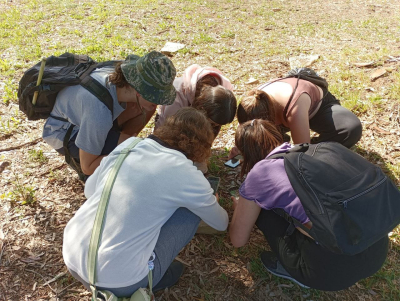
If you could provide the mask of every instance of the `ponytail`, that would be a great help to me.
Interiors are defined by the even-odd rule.
[[[243,176],[249,172],[254,166],[258,162],[266,158],[271,151],[284,142],[281,134],[276,125],[269,121],[258,119],[254,119],[239,125],[235,135],[235,144],[242,154],[244,159],[241,171],[241,176]]]
[[[270,121],[275,124],[275,101],[272,96],[263,91],[259,90],[252,90],[247,92],[238,107],[237,116],[239,123],[241,124],[249,120],[256,119],[261,119]]]

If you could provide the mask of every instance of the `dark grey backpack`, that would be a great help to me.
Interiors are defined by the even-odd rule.
[[[361,252],[385,236],[400,223],[400,191],[392,181],[383,173],[381,169],[337,142],[324,142],[317,144],[300,144],[286,152],[272,155],[268,159],[284,158],[285,169],[291,184],[302,204],[313,226],[309,229],[280,209],[274,211],[287,219],[291,224],[289,232],[296,226],[301,228],[311,235],[317,242],[334,253],[353,255]]]

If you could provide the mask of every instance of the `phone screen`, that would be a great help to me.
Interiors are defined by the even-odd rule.
[[[209,176],[208,178],[207,176],[207,180],[208,180],[210,184],[212,189],[213,189],[213,194],[215,195],[217,191],[219,186],[220,178],[218,177]]]
[[[237,167],[240,163],[240,161],[243,157],[240,155],[238,155],[236,156],[230,160],[224,163],[224,165],[229,167],[233,168]]]

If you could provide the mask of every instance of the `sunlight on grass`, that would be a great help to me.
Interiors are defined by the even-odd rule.
[[[27,123],[22,114],[16,113],[18,84],[23,72],[44,57],[70,52],[77,54],[87,54],[97,61],[126,58],[129,54],[143,55],[152,50],[159,50],[168,42],[179,42],[187,46],[171,56],[179,75],[190,64],[209,65],[222,70],[235,86],[237,99],[254,86],[244,84],[252,77],[262,82],[290,71],[289,58],[301,54],[319,54],[321,58],[310,67],[323,72],[329,83],[331,92],[349,109],[367,123],[384,121],[397,126],[398,103],[391,112],[387,112],[387,104],[400,99],[400,71],[397,62],[388,63],[389,56],[398,57],[400,18],[392,12],[397,5],[394,1],[379,0],[361,5],[359,1],[332,2],[254,1],[225,0],[220,2],[199,0],[134,0],[112,1],[98,0],[90,1],[16,0],[1,2],[0,23],[0,107],[0,135],[7,147],[33,134],[40,135],[42,123]],[[196,256],[178,289],[200,300],[263,300],[253,295],[248,283],[260,281],[252,290],[266,290],[267,285],[287,295],[267,298],[289,298],[293,300],[400,300],[400,226],[392,232],[389,255],[384,267],[375,275],[342,292],[332,293],[301,289],[290,282],[270,275],[262,265],[259,256],[261,251],[269,248],[262,234],[255,229],[250,244],[238,249],[231,247],[228,236],[204,237],[189,253]],[[47,190],[53,185],[71,187],[71,194],[66,194],[67,200],[84,197],[76,193],[73,180],[67,167],[48,171],[38,179],[36,169],[21,171],[17,178],[10,176],[0,200],[20,205],[25,201],[34,207],[56,210],[43,204],[35,180]],[[232,215],[232,204],[228,190],[237,191],[239,185],[231,170],[223,165],[234,138],[237,122],[236,118],[232,125],[224,125],[214,146],[208,167],[210,175],[221,177],[220,202]],[[383,162],[380,166],[396,183],[400,183],[399,150],[385,154],[392,157],[392,162],[388,162],[382,153],[399,142],[376,136],[373,141],[374,151],[354,148],[374,163]],[[54,159],[55,155],[36,147],[24,152],[23,159],[12,163],[22,169],[31,166],[61,164],[60,158]],[[53,295],[49,287],[42,287],[39,295],[49,299],[55,297],[79,300],[84,289],[71,290],[69,297]],[[219,262],[219,270],[209,275],[195,264],[199,257],[207,263]],[[375,82],[371,82],[370,75],[376,68],[388,67],[387,75]],[[65,277],[58,282],[57,292],[74,281]],[[373,67],[357,68],[354,63],[374,62]],[[14,210],[24,216],[24,211],[31,206],[14,206]],[[14,287],[16,292],[27,280],[21,276]],[[145,137],[152,132],[152,121],[140,135]],[[32,291],[33,281],[28,289],[33,298],[39,298],[38,291]],[[225,298],[221,295],[230,288],[234,287],[232,295]],[[70,219],[73,209],[57,213],[61,216],[67,213]],[[250,277],[238,272],[248,268]],[[37,240],[39,249],[43,237],[38,234]],[[62,245],[51,242],[52,247],[60,249]],[[56,227],[62,232],[65,221]],[[0,175],[5,178],[10,175],[6,170]],[[10,153],[2,152],[1,161]],[[360,5],[358,10],[354,9],[355,4]]]

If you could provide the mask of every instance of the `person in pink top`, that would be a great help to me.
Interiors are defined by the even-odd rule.
[[[161,126],[169,116],[173,115],[182,107],[191,107],[204,111],[210,122],[213,127],[215,137],[219,133],[220,127],[233,121],[236,113],[237,101],[232,91],[234,87],[229,80],[224,76],[220,70],[210,67],[203,67],[196,64],[190,66],[186,69],[181,77],[175,79],[173,84],[177,92],[175,100],[173,104],[160,106],[158,110],[158,116],[156,119],[155,129]]]
[[[176,97],[174,103],[170,105],[165,105],[159,106],[156,120],[155,129],[163,125],[167,117],[175,114],[180,108],[187,107],[192,107],[204,112],[210,123],[213,129],[215,139],[219,132],[222,125],[227,124],[232,122],[236,114],[237,102],[232,90],[233,86],[228,79],[224,76],[220,70],[212,67],[202,67],[194,63],[186,69],[181,77],[175,79],[173,83],[176,90]],[[194,162],[198,169],[205,173],[208,171],[207,162]]]

